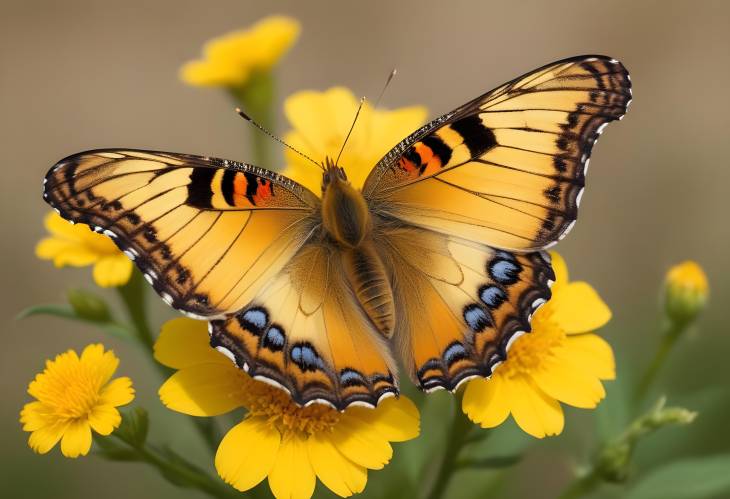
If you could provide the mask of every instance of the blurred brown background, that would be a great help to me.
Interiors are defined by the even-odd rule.
[[[434,117],[507,80],[553,60],[584,53],[603,53],[622,60],[633,76],[634,101],[626,119],[609,127],[595,150],[579,223],[558,249],[567,257],[573,277],[590,281],[614,310],[614,320],[604,333],[616,348],[619,364],[645,360],[655,339],[658,286],[668,265],[687,258],[697,259],[707,270],[712,287],[712,306],[703,319],[700,336],[683,343],[663,379],[677,397],[696,395],[705,386],[728,379],[727,305],[729,294],[730,214],[730,103],[730,3],[721,1],[439,2],[435,1],[367,2],[138,1],[110,2],[67,0],[63,2],[1,0],[0,11],[0,108],[2,253],[0,377],[0,477],[5,497],[88,497],[103,492],[106,498],[179,496],[196,497],[196,493],[176,490],[141,465],[117,465],[92,457],[75,461],[62,459],[57,449],[49,456],[36,456],[28,449],[17,419],[28,382],[50,356],[101,339],[122,357],[121,373],[133,376],[142,404],[161,413],[155,394],[159,379],[134,348],[100,336],[99,332],[55,319],[35,318],[16,323],[13,316],[30,304],[61,301],[66,288],[81,285],[92,287],[89,269],[59,271],[33,257],[33,247],[43,233],[41,219],[48,209],[41,199],[42,176],[56,160],[83,149],[120,146],[204,154],[246,160],[248,132],[222,91],[185,87],[176,76],[181,63],[198,55],[203,41],[276,12],[296,17],[303,25],[302,37],[278,70],[280,99],[298,89],[346,85],[357,94],[375,97],[391,67],[399,70],[383,101],[385,107],[425,104]],[[518,497],[528,494],[532,483],[560,484],[569,464],[548,459],[552,449],[581,443],[581,435],[539,444],[535,455],[511,474],[540,473],[543,479],[521,480],[509,488]],[[199,453],[199,444],[183,419],[178,426],[153,427],[154,435],[172,440],[181,449]],[[712,438],[711,416],[693,435],[692,452],[711,451],[728,440]],[[569,411],[569,425],[586,417],[583,411]],[[171,314],[160,306],[157,318]]]

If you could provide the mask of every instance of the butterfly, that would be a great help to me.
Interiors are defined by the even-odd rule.
[[[135,263],[165,302],[189,316],[209,321],[210,343],[254,378],[286,390],[298,405],[321,403],[343,410],[350,405],[376,406],[381,399],[400,393],[396,357],[413,382],[424,391],[455,389],[471,377],[488,377],[505,358],[512,342],[530,329],[531,315],[549,299],[554,275],[546,249],[562,239],[575,224],[592,147],[608,122],[623,118],[631,99],[630,77],[620,62],[604,56],[580,56],[551,63],[515,79],[426,124],[395,146],[373,168],[360,191],[347,181],[347,167],[324,157],[321,194],[277,173],[245,163],[193,155],[128,149],[91,150],[67,157],[51,168],[45,179],[44,198],[69,221],[83,223],[110,237]]]

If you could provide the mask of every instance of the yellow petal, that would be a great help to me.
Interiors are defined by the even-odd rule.
[[[499,372],[495,372],[489,380],[480,378],[469,382],[466,388],[462,404],[462,409],[469,419],[484,428],[493,428],[503,423],[509,415],[509,381],[499,374]]]
[[[581,369],[574,364],[571,359],[566,359],[564,355],[562,359],[545,360],[540,368],[532,371],[530,375],[536,384],[550,397],[570,405],[581,408],[595,408],[600,401],[605,397],[605,391],[599,380],[592,374]]]
[[[88,454],[91,447],[92,439],[91,429],[88,421],[84,420],[80,420],[70,423],[65,431],[61,443],[61,450],[64,456],[70,458],[74,458]]]
[[[53,424],[56,420],[53,413],[53,409],[40,401],[36,401],[25,404],[20,414],[20,421],[23,425],[23,431],[35,431],[39,429]]]
[[[313,494],[316,482],[315,474],[310,463],[305,438],[297,433],[289,433],[282,439],[275,462],[268,476],[269,486],[274,496],[278,499],[309,499]]]
[[[99,434],[105,436],[110,434],[121,424],[121,415],[117,409],[110,405],[97,405],[92,410],[89,416],[89,423],[92,429]]]
[[[382,469],[392,457],[392,449],[386,438],[373,427],[350,415],[345,411],[340,420],[333,430],[331,437],[331,441],[343,455],[359,465],[372,469]]]
[[[572,335],[567,338],[565,345],[565,349],[561,349],[559,352],[565,351],[569,353],[574,363],[579,366],[584,370],[603,380],[611,380],[615,379],[615,361],[613,351],[611,347],[604,339],[597,335],[593,334],[581,334],[579,335]]]
[[[356,97],[347,89],[342,87],[334,87],[322,92],[304,90],[294,93],[285,100],[284,107],[285,116],[289,122],[298,133],[302,134],[309,146],[303,151],[318,160],[322,160],[326,154],[336,158],[337,153],[353,119],[358,105]]]
[[[558,252],[552,251],[548,254],[550,254],[553,269],[556,277],[555,282],[553,285],[553,289],[554,289],[568,283],[569,281],[569,274],[567,265],[563,257]]]
[[[90,265],[98,260],[99,255],[78,243],[55,238],[44,238],[36,245],[35,252],[36,256],[40,259],[47,260],[53,260],[55,267],[63,267],[68,265],[78,267]]]
[[[542,438],[546,436],[556,435],[562,432],[564,421],[562,409],[554,399],[548,396],[530,380],[520,375],[511,379],[509,386],[511,393],[509,394],[510,406],[513,417],[523,431],[537,438]]]
[[[218,448],[215,458],[215,466],[219,475],[224,481],[240,491],[246,491],[260,483],[269,473],[274,464],[281,440],[279,432],[262,418],[250,417],[235,426],[225,435]]]
[[[28,444],[33,451],[40,454],[44,454],[51,450],[62,437],[68,426],[68,422],[56,422],[56,423],[40,428],[32,432],[29,437]]]
[[[80,357],[80,361],[85,364],[94,369],[99,377],[99,383],[102,385],[107,383],[111,379],[119,364],[119,360],[111,350],[105,352],[103,344],[90,344],[85,347]]]
[[[356,464],[341,454],[327,437],[316,433],[307,440],[307,447],[310,461],[314,471],[322,483],[333,492],[341,497],[348,497],[364,490],[367,480],[367,469]]]
[[[102,258],[94,265],[93,272],[93,278],[97,285],[101,287],[114,287],[126,284],[130,279],[133,269],[133,262],[123,254],[121,252],[119,255],[107,256]]]
[[[376,409],[372,409],[360,407],[355,407],[348,409],[348,413],[352,416],[371,426],[385,438],[390,441],[400,442],[418,437],[420,426],[420,418],[418,410],[414,403],[404,395],[397,398],[393,397],[383,400]]]
[[[113,380],[104,387],[100,392],[100,396],[99,403],[104,405],[117,406],[125,405],[131,402],[134,398],[135,391],[132,387],[132,382],[130,378],[126,377],[120,377]]]
[[[200,364],[217,363],[231,365],[231,361],[222,354],[210,346],[206,322],[185,318],[176,318],[163,323],[160,334],[154,346],[154,356],[157,361],[166,366],[175,369],[180,369]]]
[[[63,239],[70,240],[79,241],[82,239],[79,234],[83,234],[79,226],[73,224],[66,220],[54,211],[49,211],[44,218],[44,225],[47,231],[54,236],[58,236]]]
[[[159,396],[164,405],[173,410],[195,416],[214,416],[226,413],[243,405],[244,400],[241,388],[242,383],[241,378],[242,374],[229,362],[229,364],[201,364],[179,370],[166,381],[159,390]]]
[[[611,311],[591,286],[585,282],[571,282],[559,289],[548,303],[549,308],[552,312],[551,317],[556,322],[569,334],[585,333],[599,328],[607,323],[611,317]]]

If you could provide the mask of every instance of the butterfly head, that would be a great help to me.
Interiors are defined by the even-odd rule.
[[[369,232],[371,227],[370,214],[367,204],[361,192],[353,187],[348,180],[344,169],[336,164],[331,158],[326,158],[322,184],[322,216],[323,224],[328,233],[338,242],[346,247],[353,248],[358,246]]]

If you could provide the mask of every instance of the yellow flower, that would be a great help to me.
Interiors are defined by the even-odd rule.
[[[93,278],[97,285],[104,287],[121,286],[129,281],[133,268],[133,264],[116,246],[110,238],[94,232],[87,226],[82,224],[71,224],[55,212],[51,212],[44,218],[44,224],[50,235],[39,242],[35,250],[37,258],[48,260],[53,260],[55,267],[63,267],[67,265],[78,267],[93,265]]]
[[[293,129],[284,136],[284,141],[321,163],[327,157],[336,158],[354,118],[359,102],[348,88],[335,87],[323,92],[311,91],[300,91],[288,97],[284,104],[285,114]],[[367,176],[377,162],[394,146],[419,127],[426,120],[427,108],[420,106],[405,107],[393,110],[375,109],[366,101],[339,163],[345,169],[349,180],[357,188],[361,188]],[[315,193],[321,192],[322,171],[292,151],[286,150],[287,167],[284,174],[304,185]]]
[[[274,66],[296,41],[300,32],[300,25],[296,20],[282,16],[271,16],[263,19],[248,29],[238,30],[208,41],[203,48],[203,59],[190,61],[182,66],[180,76],[185,83],[195,86],[242,86],[247,82],[252,73],[268,71]]]
[[[366,485],[368,469],[380,469],[390,460],[392,453],[390,442],[405,441],[416,437],[419,432],[419,414],[413,403],[405,397],[385,399],[376,409],[353,407],[340,412],[324,405],[296,406],[285,392],[252,378],[232,364],[226,356],[210,347],[205,323],[180,317],[165,323],[155,346],[155,357],[162,364],[179,370],[164,383],[159,392],[162,402],[170,409],[194,416],[215,416],[243,406],[248,411],[242,422],[233,427],[221,441],[215,460],[216,469],[224,481],[241,491],[249,490],[267,477],[272,493],[278,498],[308,498],[313,494],[316,478],[336,494],[345,497],[362,491]]]
[[[667,313],[672,320],[680,322],[687,322],[693,320],[704,307],[708,298],[709,288],[707,277],[701,266],[693,261],[686,261],[671,267],[666,276],[665,289],[665,302]]]
[[[584,282],[569,282],[566,264],[559,254],[551,253],[556,280],[552,288],[553,297],[535,313],[532,322],[532,332],[519,337],[510,348],[507,360],[496,369],[490,379],[477,379],[467,385],[462,407],[470,419],[485,428],[498,426],[511,414],[523,431],[537,438],[561,433],[565,421],[560,402],[580,408],[594,408],[606,396],[601,380],[615,379],[615,365],[612,349],[602,338],[589,332],[606,324],[611,319],[611,312],[592,287]]]
[[[127,376],[110,380],[119,365],[119,360],[111,350],[105,352],[102,344],[95,344],[86,346],[80,357],[71,349],[52,360],[47,360],[45,369],[29,384],[28,393],[37,400],[26,404],[19,415],[24,431],[31,432],[28,443],[32,450],[41,454],[48,453],[61,439],[61,450],[64,456],[74,458],[89,453],[92,441],[92,429],[100,435],[108,435],[121,424],[121,416],[116,407],[130,403],[135,398],[131,380]]]

